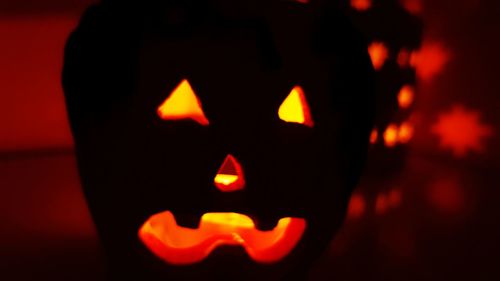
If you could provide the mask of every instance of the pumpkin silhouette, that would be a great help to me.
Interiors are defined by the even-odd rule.
[[[63,76],[63,83],[83,189],[104,249],[109,259],[110,280],[302,280],[313,262],[320,256],[343,221],[348,200],[363,167],[373,120],[374,102],[373,71],[365,42],[334,2],[262,1],[106,1],[88,9],[67,43]]]

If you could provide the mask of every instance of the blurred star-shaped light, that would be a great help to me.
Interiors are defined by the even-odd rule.
[[[480,112],[469,110],[460,105],[454,105],[450,111],[440,114],[437,121],[432,128],[432,132],[436,134],[440,139],[440,146],[445,149],[450,149],[456,157],[464,157],[470,150],[479,153],[484,152],[484,139],[490,137],[493,133],[492,127],[481,123]]]

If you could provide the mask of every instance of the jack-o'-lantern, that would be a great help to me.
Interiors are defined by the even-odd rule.
[[[350,193],[357,181],[363,165],[371,130],[374,104],[372,77],[373,71],[365,43],[343,14],[332,5],[313,1],[205,1],[135,1],[106,1],[88,10],[67,44],[63,82],[83,188],[109,262],[111,278],[117,280],[302,280],[312,262],[320,255],[342,222]]]

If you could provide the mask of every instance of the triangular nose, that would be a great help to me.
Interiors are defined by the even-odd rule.
[[[225,192],[231,192],[243,189],[245,185],[243,170],[241,164],[237,161],[235,157],[230,154],[228,154],[223,163],[219,169],[214,179],[214,184],[220,191]]]

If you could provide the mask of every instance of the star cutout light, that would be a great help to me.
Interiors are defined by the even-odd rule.
[[[479,153],[484,152],[484,140],[493,135],[493,130],[491,126],[481,123],[481,117],[480,112],[466,109],[463,105],[454,105],[450,111],[440,114],[437,121],[432,128],[432,132],[440,138],[440,146],[444,149],[450,149],[456,157],[464,157],[467,153],[472,151]]]

